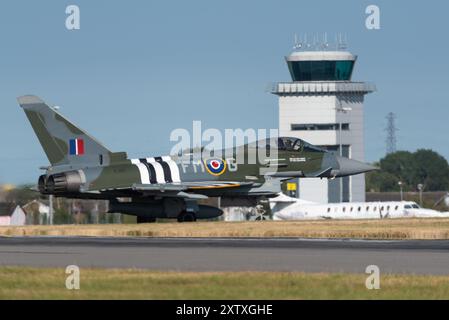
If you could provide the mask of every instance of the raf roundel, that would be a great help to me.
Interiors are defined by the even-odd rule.
[[[205,160],[205,162],[206,168],[209,173],[213,175],[218,176],[222,174],[226,171],[226,163],[224,160],[216,158],[212,158],[212,159]]]

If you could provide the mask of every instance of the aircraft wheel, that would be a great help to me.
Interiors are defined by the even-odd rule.
[[[156,222],[156,218],[146,217],[142,217],[138,216],[137,218],[137,222],[138,224],[145,223],[152,223]]]
[[[184,211],[177,217],[178,222],[194,222],[196,221],[196,217],[194,213]]]

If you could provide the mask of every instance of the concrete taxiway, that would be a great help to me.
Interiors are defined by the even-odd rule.
[[[68,237],[0,237],[0,266],[63,267],[73,264],[83,267],[134,268],[168,271],[258,271],[325,272],[364,273],[367,265],[377,265],[383,273],[445,274],[449,274],[449,241],[419,240],[401,241],[347,240],[273,239],[258,238],[244,239],[184,238],[110,238]]]

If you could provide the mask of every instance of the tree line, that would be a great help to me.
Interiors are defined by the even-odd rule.
[[[415,152],[401,151],[389,154],[376,163],[380,170],[371,172],[366,175],[366,190],[370,192],[391,192],[400,190],[399,182],[402,182],[402,187],[404,191],[417,191],[418,184],[423,184],[423,191],[445,191],[449,190],[449,165],[446,159],[435,151],[424,149],[420,149]]]

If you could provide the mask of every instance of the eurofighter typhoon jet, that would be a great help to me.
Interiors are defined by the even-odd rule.
[[[44,150],[51,165],[45,168],[46,174],[39,176],[38,189],[41,194],[61,197],[85,199],[104,199],[110,201],[109,212],[115,212],[137,216],[138,222],[153,222],[158,218],[173,218],[180,222],[213,218],[222,215],[222,210],[211,206],[198,204],[199,200],[211,197],[218,197],[235,205],[255,206],[261,198],[268,198],[277,196],[282,181],[299,177],[336,178],[370,171],[376,168],[360,162],[340,157],[295,138],[271,138],[230,149],[222,150],[219,157],[200,151],[183,152],[177,155],[129,159],[126,152],[113,152],[64,117],[54,108],[50,107],[37,96],[23,96],[18,98],[18,102],[25,112]],[[261,162],[237,161],[237,158],[249,159],[251,156],[267,150],[273,153]]]

